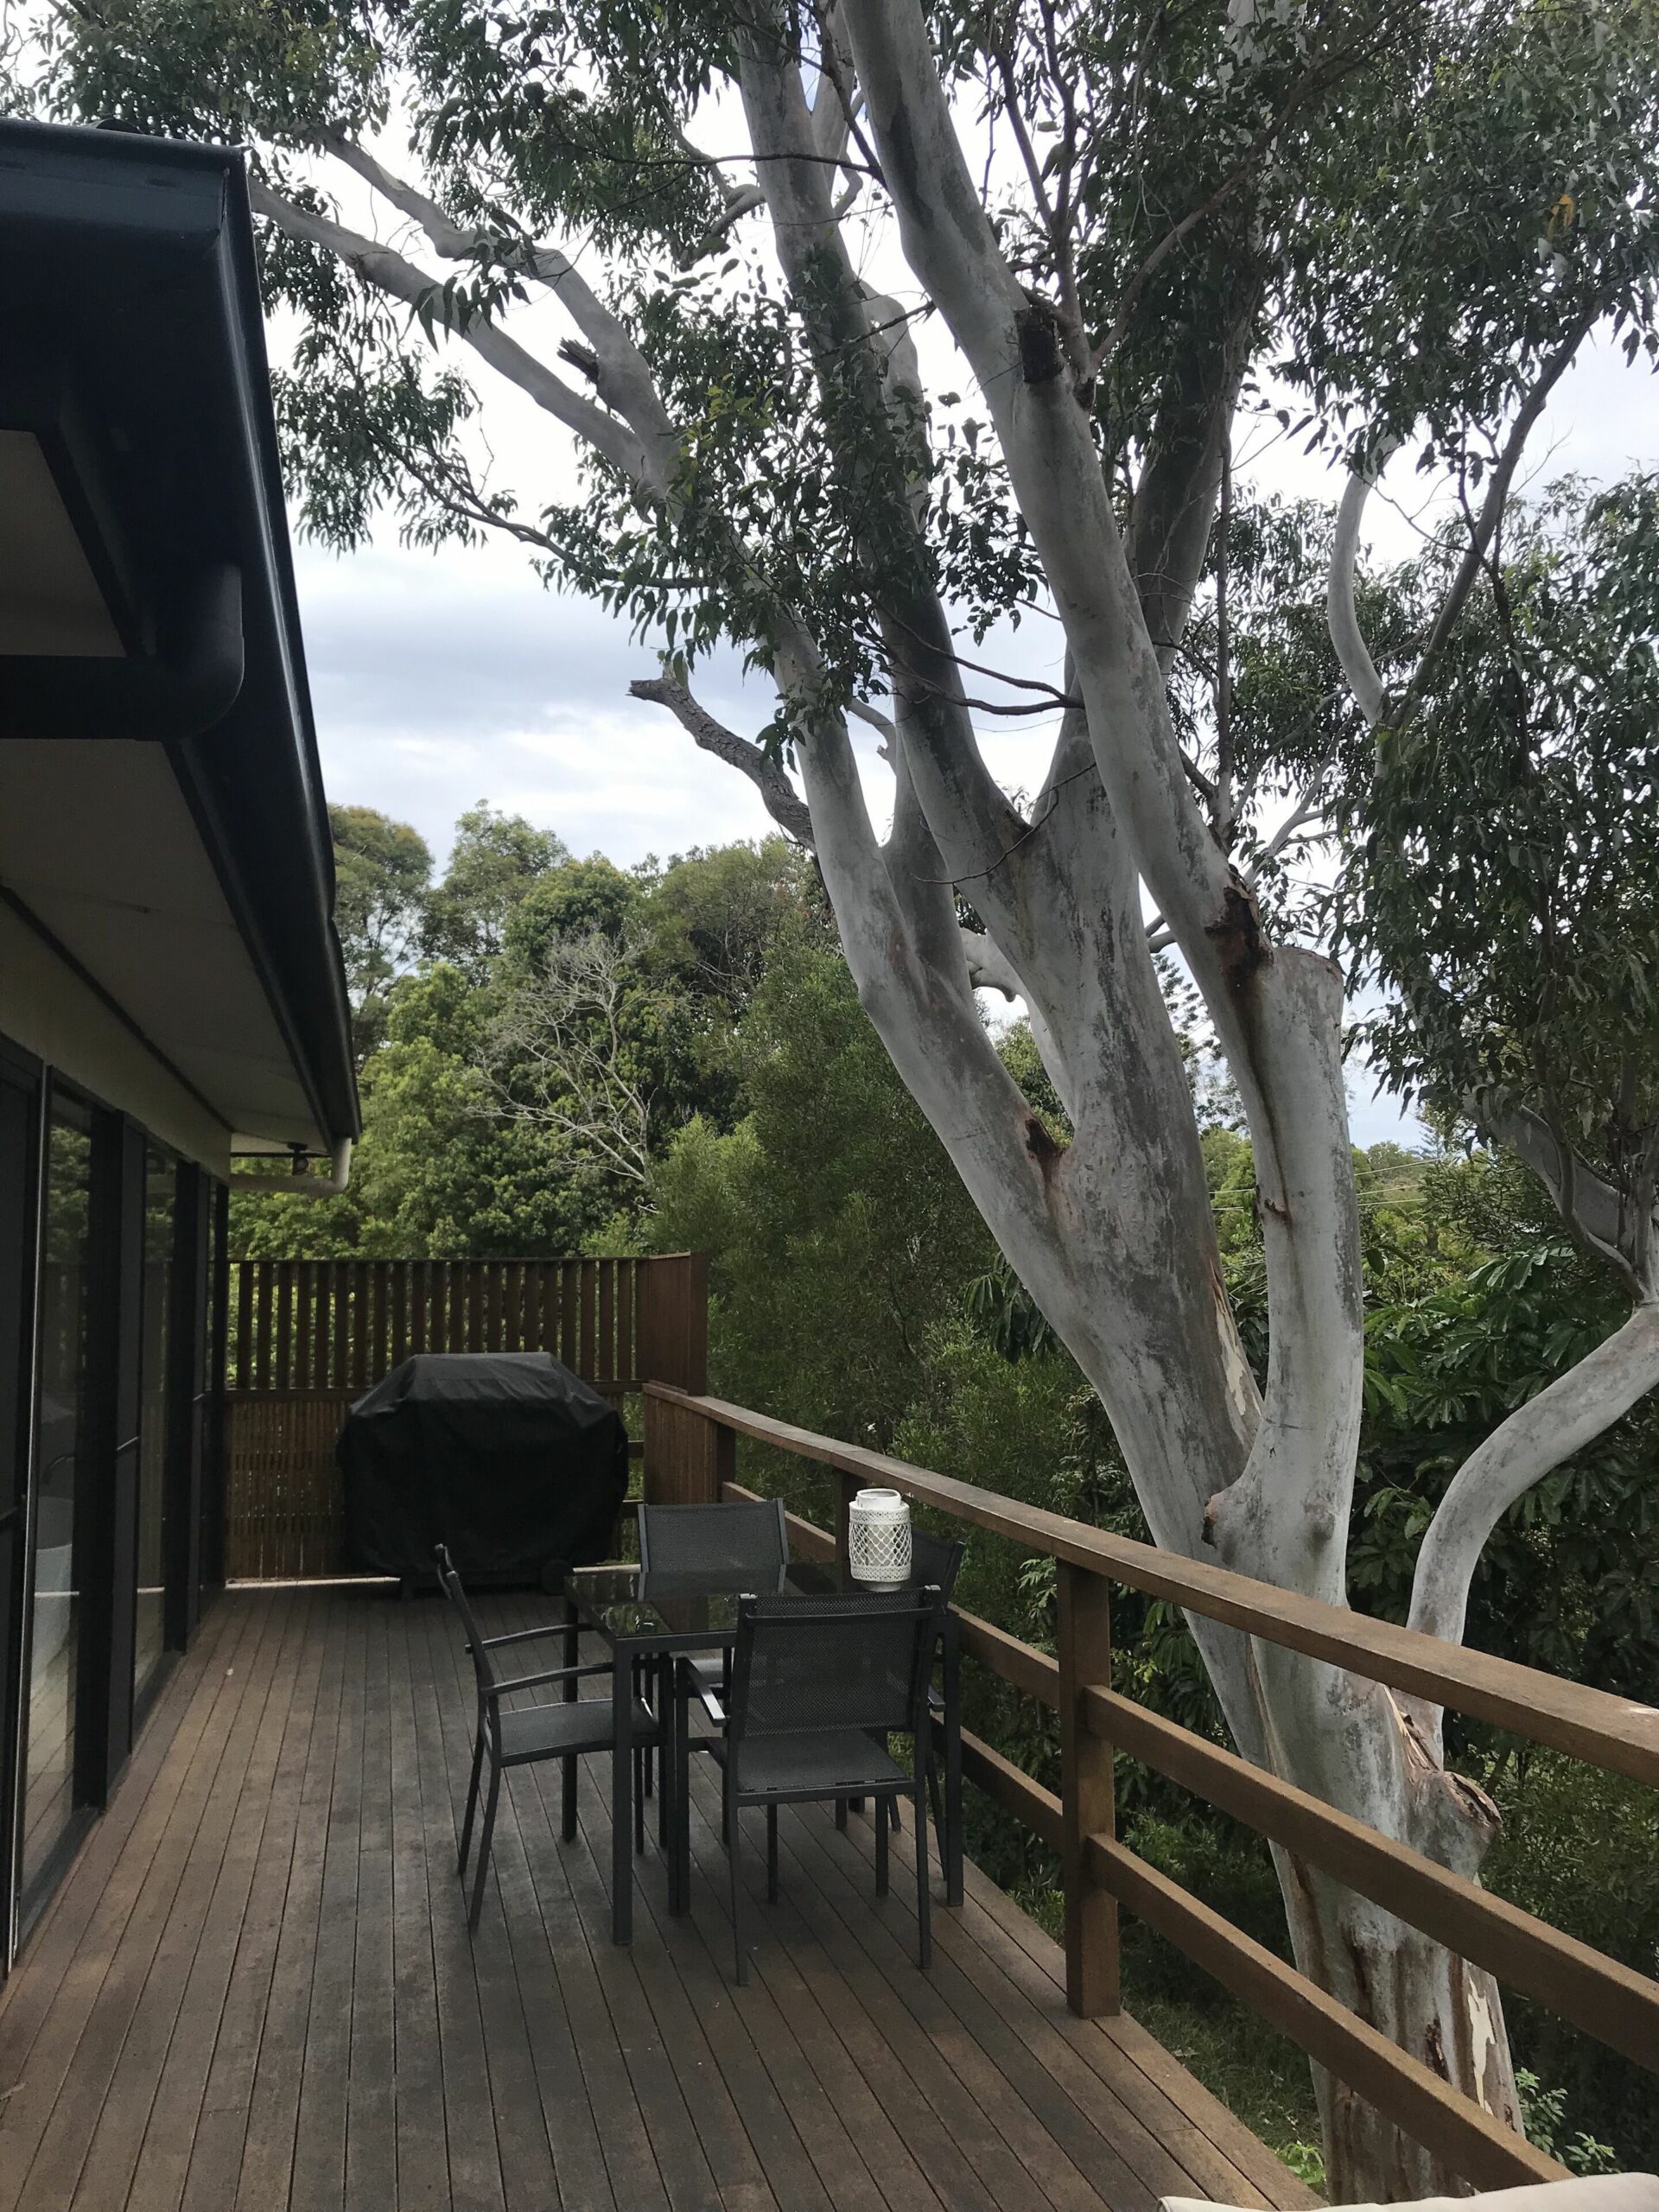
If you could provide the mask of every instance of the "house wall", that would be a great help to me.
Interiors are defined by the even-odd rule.
[[[175,1151],[220,1177],[229,1174],[231,1133],[125,1025],[80,976],[11,909],[0,903],[0,1032],[103,1103],[122,1109]]]

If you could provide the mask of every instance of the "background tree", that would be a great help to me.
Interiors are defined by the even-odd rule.
[[[699,1116],[667,1145],[653,1180],[652,1241],[660,1249],[696,1249],[710,1254],[715,1296],[714,1333],[723,1347],[721,1383],[749,1403],[790,1408],[788,1418],[887,1449],[916,1395],[930,1331],[960,1311],[964,1284],[991,1259],[990,1240],[944,1153],[893,1071],[862,1009],[843,958],[809,919],[779,933],[737,1033],[734,1058],[747,1112],[728,1133]]]
[[[502,948],[509,918],[515,907],[551,868],[571,857],[556,833],[534,827],[522,817],[499,812],[482,801],[460,817],[444,875],[427,898],[422,932],[423,948],[430,957],[448,961],[467,973],[480,973]]]
[[[1653,346],[1654,22],[1647,0],[1093,6],[923,10],[918,0],[845,0],[834,10],[499,7],[439,0],[336,15],[176,0],[86,0],[49,13],[48,95],[79,111],[256,141],[271,289],[303,323],[283,416],[314,527],[350,543],[388,500],[426,541],[496,529],[666,642],[664,704],[754,781],[791,835],[806,814],[860,999],[1011,1267],[1097,1392],[1156,1540],[1332,1602],[1344,1602],[1364,1395],[1363,1236],[1343,1093],[1343,978],[1325,946],[1259,895],[1286,759],[1267,754],[1250,783],[1234,739],[1229,563],[1205,567],[1240,408],[1273,372],[1306,403],[1306,429],[1357,468],[1332,547],[1331,628],[1374,765],[1412,724],[1490,561],[1524,438],[1586,336],[1604,321]],[[1376,1688],[1199,1624],[1193,1630],[1230,1731],[1244,1752],[1463,1872],[1475,1872],[1494,1832],[1491,1805]],[[1491,1983],[1319,1876],[1284,1868],[1296,1955],[1352,2007],[1510,2120],[1518,2102]],[[1353,585],[1360,495],[1390,442],[1406,438],[1468,499],[1465,541],[1402,683],[1377,677]],[[1267,1357],[1253,1368],[1243,1311],[1216,1298],[1222,1267],[1198,1116],[1153,954],[1168,944],[1198,989],[1251,1139]],[[585,494],[531,517],[480,474],[465,383],[404,343],[410,314],[521,390],[583,444]],[[1035,799],[1018,806],[986,770],[974,713],[1034,703],[958,647],[1032,606],[1058,620],[1063,680],[1036,695],[1060,728]],[[1335,2194],[1416,2193],[1440,2177],[1392,2126],[1327,2082],[1324,2118]],[[711,726],[685,683],[706,649],[730,639],[774,680],[779,711],[759,742]],[[1070,1141],[1057,1138],[984,1032],[976,982],[1017,988]],[[936,315],[989,426],[943,393],[930,416],[910,319]],[[880,724],[894,784],[892,833],[877,836],[853,757],[849,717]],[[753,185],[694,150],[702,105],[716,88],[745,120]],[[1175,673],[1202,600],[1216,609],[1211,707],[1184,723]],[[421,260],[353,224],[327,194],[342,175],[419,230]],[[571,327],[553,359],[528,352],[506,327],[531,286],[552,293]],[[898,237],[908,299],[877,297],[861,273],[863,244]],[[969,165],[957,120],[970,104],[1006,156]],[[388,168],[375,135],[395,104],[416,179]],[[1306,822],[1327,801],[1324,754],[1291,804]],[[589,276],[556,240],[578,234],[609,262]]]
[[[640,965],[641,938],[626,927],[614,936],[601,929],[555,937],[505,995],[486,1033],[481,1060],[505,1116],[545,1126],[563,1135],[577,1154],[620,1181],[644,1186],[651,1179],[653,1097],[649,1075],[630,1047],[630,995]]]
[[[352,1007],[353,1037],[359,1065],[384,1036],[387,1000],[392,982],[409,967],[421,936],[432,868],[430,851],[415,830],[370,808],[330,805],[329,815],[336,869],[335,925],[340,939]]]

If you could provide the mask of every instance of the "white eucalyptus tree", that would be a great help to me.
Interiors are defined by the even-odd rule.
[[[41,8],[46,95],[62,111],[251,141],[271,290],[303,323],[280,402],[311,525],[349,544],[389,502],[417,539],[512,535],[553,578],[625,611],[668,649],[643,691],[752,779],[780,824],[816,849],[863,1003],[1015,1272],[1101,1394],[1157,1541],[1340,1605],[1362,1408],[1362,1259],[1344,1086],[1344,972],[1281,887],[1287,844],[1340,804],[1353,836],[1361,911],[1372,771],[1428,712],[1471,599],[1499,588],[1502,516],[1526,432],[1588,334],[1611,326],[1652,350],[1656,19],[1650,0],[943,0],[740,1],[520,0],[68,0]],[[1453,1483],[1423,1546],[1418,1624],[1456,1637],[1482,1540],[1519,1491],[1659,1379],[1651,1242],[1654,1064],[1633,1030],[1613,1116],[1572,1126],[1523,1053],[1507,1084],[1465,1051],[1468,1111],[1539,1170],[1574,1229],[1630,1281],[1631,1326],[1485,1445]],[[1338,1669],[1192,1624],[1229,1727],[1246,1755],[1463,1873],[1476,1873],[1494,1828],[1491,1804],[1444,1764],[1437,1717]],[[1351,476],[1330,571],[1330,627],[1346,685],[1315,703],[1292,741],[1242,727],[1234,709],[1227,555],[1234,423],[1274,382]],[[1297,1959],[1344,2003],[1512,2122],[1516,2100],[1498,1998],[1489,1979],[1287,1856],[1279,1868]],[[1258,1383],[1227,1306],[1187,1078],[1154,959],[1170,944],[1193,978],[1249,1120],[1266,1256],[1271,1352]],[[1465,496],[1466,537],[1421,638],[1367,651],[1355,588],[1360,510],[1383,455],[1403,441]],[[583,494],[535,511],[480,470],[466,359],[563,425],[587,457]],[[1429,2160],[1357,2098],[1321,2083],[1332,2196],[1410,2195],[1440,2180]],[[1058,713],[1053,754],[1033,798],[1017,805],[986,767],[975,718],[1024,703]],[[696,663],[728,639],[772,677],[779,709],[758,739],[724,729],[693,696]],[[1049,1130],[995,1052],[974,995],[982,983],[1020,996],[1071,1134]],[[1056,623],[1064,684],[999,682],[976,658],[999,615]],[[1363,947],[1414,1014],[1437,1002],[1414,962],[1409,871]],[[875,722],[893,786],[891,830],[873,824],[849,725]],[[917,321],[944,334],[970,400],[925,390]],[[519,302],[551,294],[567,321],[550,351],[514,334]],[[1463,1029],[1408,1021],[1407,1073]]]

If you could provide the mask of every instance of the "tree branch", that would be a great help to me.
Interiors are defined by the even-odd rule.
[[[707,712],[683,685],[669,677],[636,679],[629,686],[631,696],[667,707],[700,747],[741,771],[756,786],[770,815],[788,836],[810,850],[815,845],[810,811],[791,785],[780,763],[760,746],[732,731]]]
[[[1339,505],[1327,582],[1327,625],[1336,657],[1369,728],[1382,725],[1387,712],[1387,696],[1358,624],[1356,592],[1356,572],[1361,523],[1370,494],[1397,441],[1389,440],[1364,467],[1351,471]]]
[[[1075,1117],[1075,1100],[1068,1066],[1039,1009],[1034,1007],[1024,983],[1004,953],[988,934],[964,929],[959,933],[972,987],[995,991],[1010,1001],[1020,1001],[1039,1058],[1069,1117]]]
[[[1596,309],[1580,317],[1544,364],[1519,409],[1490,477],[1480,510],[1470,526],[1469,541],[1396,709],[1391,707],[1360,631],[1356,602],[1356,570],[1360,524],[1367,499],[1386,461],[1402,441],[1386,438],[1365,467],[1351,472],[1340,504],[1327,588],[1327,619],[1333,648],[1369,728],[1378,728],[1394,714],[1403,718],[1420,695],[1428,670],[1452,630],[1496,539],[1526,442],[1554,391],[1599,316]]]
[[[1428,666],[1452,629],[1495,539],[1527,439],[1543,411],[1549,397],[1599,316],[1592,310],[1579,319],[1543,366],[1522,405],[1490,477],[1481,510],[1471,532],[1470,542],[1432,628],[1407,693],[1408,699],[1417,694]]]
[[[327,134],[322,145],[406,216],[419,224],[435,252],[447,260],[479,262],[495,257],[554,292],[593,350],[592,364],[582,362],[601,401],[622,417],[640,440],[650,483],[659,493],[666,486],[678,440],[649,369],[620,319],[602,302],[563,251],[554,246],[496,238],[486,231],[459,227],[434,199],[392,173],[363,147],[339,134]]]
[[[640,441],[628,426],[569,385],[493,323],[476,318],[454,334],[546,411],[576,433],[634,483],[647,479],[647,460]],[[256,178],[249,182],[253,209],[294,238],[334,253],[370,286],[418,311],[441,289],[435,279],[404,256],[317,211],[299,207]]]
[[[816,142],[799,71],[777,20],[753,22],[739,45],[739,81],[772,222],[775,246],[815,353],[831,378],[862,374],[872,435],[887,435],[890,448],[844,454],[849,471],[863,469],[882,523],[901,536],[901,558],[883,563],[892,576],[881,600],[880,626],[916,789],[947,870],[957,874],[980,867],[1005,848],[1021,825],[983,763],[962,692],[948,621],[929,575],[925,545],[909,500],[914,458],[904,442],[916,435],[914,405],[922,394],[919,368],[903,323],[873,328],[877,307],[854,270],[830,203],[824,168],[802,154]]]
[[[1471,1582],[1484,1547],[1505,1512],[1543,1476],[1592,1442],[1659,1384],[1659,1305],[1642,1303],[1621,1328],[1548,1388],[1510,1414],[1459,1469],[1424,1536],[1414,1573],[1408,1626],[1451,1641],[1462,1641]]]
[[[1653,1280],[1650,1258],[1653,1223],[1633,1220],[1618,1190],[1581,1159],[1540,1113],[1524,1106],[1497,1104],[1490,1094],[1473,1093],[1465,1101],[1471,1117],[1485,1135],[1510,1151],[1543,1182],[1570,1232],[1577,1240],[1611,1265],[1637,1301],[1659,1296],[1659,1284]]]

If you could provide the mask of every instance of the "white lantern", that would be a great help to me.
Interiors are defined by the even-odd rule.
[[[898,1586],[909,1580],[912,1567],[912,1532],[908,1503],[896,1490],[868,1487],[855,1493],[849,1507],[849,1556],[850,1574],[855,1580],[872,1586]]]

